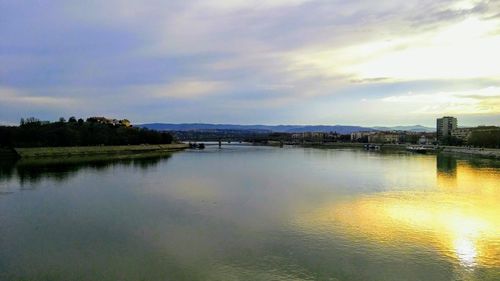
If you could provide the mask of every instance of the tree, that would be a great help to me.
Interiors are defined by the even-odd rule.
[[[21,126],[15,127],[6,127],[0,126],[0,146],[14,147],[73,146],[102,145],[117,145],[140,144],[164,144],[171,143],[173,139],[172,135],[168,133],[133,127],[117,126],[112,126],[95,122],[84,122],[82,118],[77,121],[75,117],[71,117],[67,123],[62,120],[55,122],[43,122],[36,118],[31,117],[26,119],[22,119]]]
[[[479,147],[498,148],[500,148],[500,128],[496,129],[486,130],[477,130],[472,132],[468,142],[471,145]]]
[[[32,124],[41,123],[40,119],[34,117],[30,117],[25,120],[25,124]]]
[[[464,141],[461,139],[457,138],[453,136],[446,136],[441,139],[441,144],[446,145],[455,146],[459,146],[464,144]]]
[[[339,140],[342,142],[350,142],[350,135],[344,134],[346,135],[341,135],[339,136]]]
[[[410,143],[415,144],[417,143],[420,137],[419,135],[413,134],[405,134],[402,139],[402,142],[406,143]]]

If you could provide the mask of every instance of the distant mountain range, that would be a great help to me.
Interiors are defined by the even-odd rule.
[[[262,132],[276,132],[289,133],[312,132],[336,132],[340,134],[349,134],[353,132],[364,131],[390,131],[397,130],[402,131],[425,132],[435,132],[434,128],[425,127],[420,125],[410,126],[382,127],[364,127],[360,126],[328,125],[245,125],[223,124],[188,123],[181,124],[159,123],[138,124],[136,127],[139,127],[162,131],[191,131],[195,130],[199,131],[222,130],[238,130]]]
[[[383,131],[403,131],[422,132],[435,132],[436,130],[435,128],[427,127],[420,125],[414,125],[412,126],[404,126],[384,127],[380,126],[374,127],[372,127],[373,129]]]

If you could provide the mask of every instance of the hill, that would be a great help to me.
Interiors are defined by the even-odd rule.
[[[405,126],[385,127],[380,126],[376,127],[372,127],[373,129],[383,131],[401,131],[420,132],[434,132],[437,130],[434,128],[427,127],[420,125],[414,125],[412,126]]]
[[[375,131],[375,129],[366,127],[356,126],[332,125],[334,126],[324,125],[250,125],[219,124],[191,123],[178,124],[164,123],[151,123],[149,124],[145,124],[135,125],[138,127],[162,131],[201,131],[224,130],[256,131],[263,132],[288,133],[313,132],[336,132],[340,134],[349,134],[358,131]]]

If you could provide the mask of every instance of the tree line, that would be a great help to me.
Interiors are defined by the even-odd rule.
[[[500,148],[500,128],[493,127],[489,129],[479,129],[472,131],[470,135],[466,141],[453,136],[446,136],[441,139],[441,144],[446,145],[456,146],[467,145],[475,147],[492,148]]]
[[[143,128],[120,126],[95,122],[90,118],[85,121],[74,117],[70,117],[67,122],[64,118],[60,118],[57,122],[42,121],[33,117],[22,119],[19,126],[0,126],[0,147],[47,147],[70,146],[122,145],[155,144],[168,144],[173,142],[173,137],[170,133],[150,130]]]
[[[478,147],[495,148],[500,148],[500,128],[493,130],[481,130],[473,131],[470,136],[468,140],[468,144],[474,146]]]

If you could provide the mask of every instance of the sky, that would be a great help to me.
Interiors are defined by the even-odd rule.
[[[459,126],[500,125],[500,0],[481,1],[415,0],[355,1],[341,0],[140,0],[77,0],[0,0],[0,124],[17,124],[20,118],[34,116],[44,120],[55,120],[59,118],[101,116],[130,119],[134,124],[154,122],[177,123],[286,124],[362,125],[367,126],[423,125],[435,127],[435,118],[447,115],[457,116]]]

